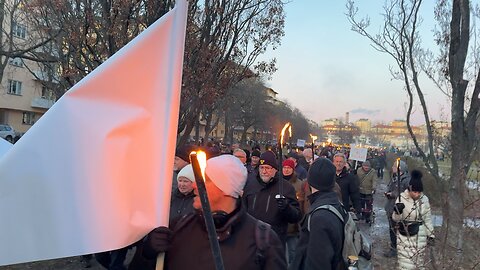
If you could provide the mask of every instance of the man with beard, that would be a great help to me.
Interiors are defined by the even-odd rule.
[[[286,240],[288,223],[295,223],[299,222],[302,216],[294,187],[279,174],[277,174],[278,166],[275,154],[271,151],[267,151],[261,155],[260,160],[259,170],[258,174],[250,174],[244,189],[244,200],[248,213],[258,219],[270,224],[279,237],[285,246]]]

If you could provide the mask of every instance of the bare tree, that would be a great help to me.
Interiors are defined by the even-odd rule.
[[[283,1],[277,0],[202,1],[197,0],[190,2],[187,30],[184,70],[184,85],[182,92],[179,127],[178,132],[183,132],[178,144],[184,143],[198,120],[199,115],[203,108],[212,106],[217,99],[225,97],[226,91],[244,78],[253,76],[252,70],[268,74],[274,71],[274,61],[267,63],[256,63],[258,56],[265,52],[267,48],[278,45],[283,34],[284,15],[283,10]]]
[[[347,16],[355,31],[369,39],[375,49],[391,56],[396,61],[397,69],[391,69],[394,77],[405,82],[405,88],[409,97],[409,106],[407,114],[407,127],[416,147],[428,170],[440,186],[443,181],[439,174],[438,165],[434,155],[434,135],[428,109],[418,75],[427,67],[436,69],[439,74],[443,74],[446,90],[440,81],[434,80],[439,89],[451,97],[451,124],[452,128],[451,137],[452,157],[448,186],[444,193],[444,205],[442,209],[444,218],[438,251],[438,258],[443,267],[462,267],[465,243],[463,223],[467,174],[471,166],[474,155],[478,150],[479,142],[475,125],[479,118],[480,98],[480,71],[477,64],[470,66],[466,65],[469,54],[468,49],[470,45],[474,48],[478,48],[476,41],[471,42],[470,38],[471,32],[470,17],[471,11],[470,0],[439,1],[435,12],[443,31],[436,37],[441,49],[435,64],[431,65],[432,54],[421,48],[421,39],[418,29],[421,20],[419,13],[422,4],[422,0],[395,0],[387,1],[385,8],[384,23],[379,34],[371,34],[366,30],[370,23],[368,17],[358,20],[357,15],[358,10],[352,0],[347,2]],[[415,96],[420,103],[426,124],[428,141],[427,153],[420,147],[410,125],[410,118]],[[471,55],[474,60],[479,51],[473,51]],[[433,72],[425,72],[430,78],[434,79]],[[469,70],[473,76],[468,76]]]
[[[21,0],[0,0],[0,25],[2,26],[0,36],[0,79],[2,79],[6,68],[10,61],[16,60],[24,62],[27,60],[31,62],[45,62],[56,61],[50,57],[40,56],[36,52],[50,42],[52,38],[58,35],[60,31],[48,31],[36,24],[32,23],[32,19],[29,15],[28,10],[25,6],[29,1]]]

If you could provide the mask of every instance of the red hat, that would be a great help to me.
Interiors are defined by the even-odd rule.
[[[295,168],[295,164],[293,160],[289,159],[287,159],[283,161],[282,165],[283,167],[287,166],[293,169]]]

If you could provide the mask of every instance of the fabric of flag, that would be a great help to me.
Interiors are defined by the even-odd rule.
[[[0,159],[11,149],[13,145],[11,143],[6,140],[2,138],[0,138]],[[0,174],[1,176],[1,172]]]
[[[179,108],[187,8],[187,1],[180,0],[175,7],[67,92],[0,160],[0,265],[10,264],[94,253],[121,248],[136,242],[155,227],[168,224],[169,206]]]

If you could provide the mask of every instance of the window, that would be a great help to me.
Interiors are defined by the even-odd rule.
[[[23,116],[22,121],[23,124],[32,125],[35,123],[35,113],[33,112],[23,112]]]
[[[22,82],[13,80],[8,80],[8,88],[7,92],[8,94],[17,95],[21,95]]]
[[[25,38],[26,36],[26,32],[27,30],[25,25],[20,24],[16,22],[13,22],[12,27],[12,35],[21,38]]]
[[[23,62],[21,58],[16,57],[14,58],[10,58],[9,60],[9,64],[14,65],[12,66],[23,67]]]

